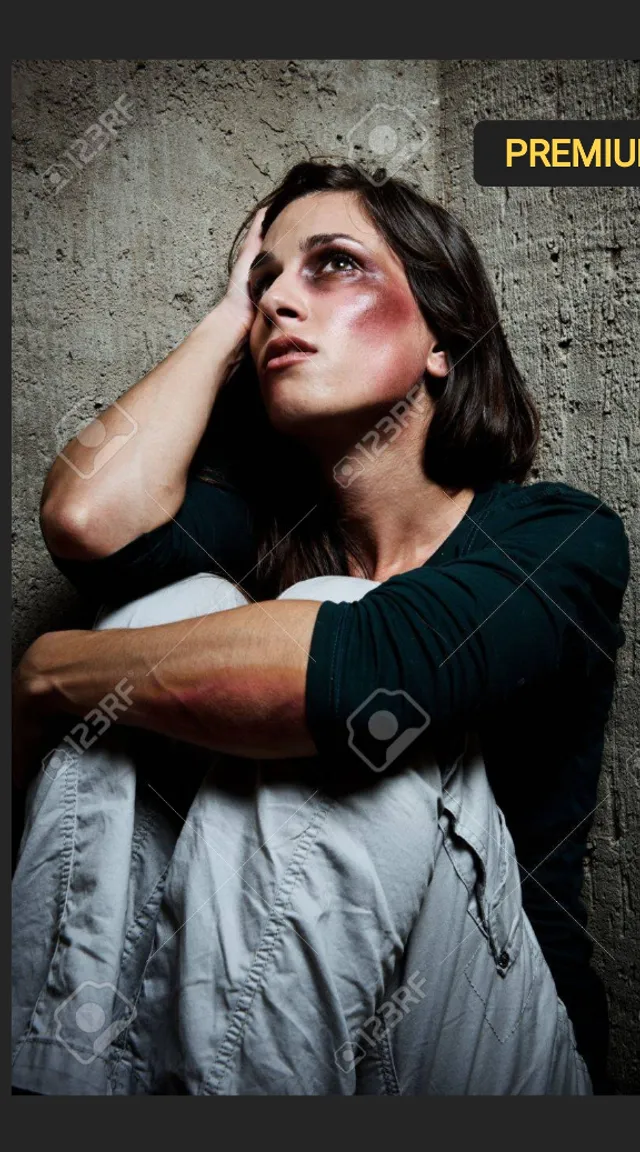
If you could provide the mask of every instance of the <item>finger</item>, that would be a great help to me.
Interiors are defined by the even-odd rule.
[[[251,260],[253,257],[253,250],[257,253],[261,240],[260,234],[267,208],[263,207],[255,214],[244,239],[241,246],[239,259],[251,250]]]
[[[258,209],[253,218],[249,231],[253,230],[257,231],[261,228],[267,211],[269,206],[265,205]]]

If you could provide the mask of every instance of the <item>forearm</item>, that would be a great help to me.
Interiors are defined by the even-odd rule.
[[[116,629],[47,633],[32,645],[21,673],[41,713],[66,712],[74,716],[86,716],[126,677],[129,705],[118,711],[118,721],[227,753],[254,758],[278,758],[315,756],[316,748],[305,723],[305,691],[308,654],[319,602],[289,600],[264,602],[165,625],[136,629]]]
[[[184,498],[188,468],[210,418],[215,399],[242,345],[243,335],[239,320],[224,301],[210,312],[179,347],[99,417],[105,432],[105,446],[115,437],[129,437],[107,463],[92,474],[97,449],[83,445],[76,436],[54,461],[46,480],[41,500],[41,523],[48,546],[59,555],[80,559],[107,555],[174,516]]]

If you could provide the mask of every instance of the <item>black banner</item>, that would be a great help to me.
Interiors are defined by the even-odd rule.
[[[550,120],[546,121],[480,121],[474,129],[474,178],[478,184],[486,186],[605,186],[640,185],[640,121],[583,121]]]

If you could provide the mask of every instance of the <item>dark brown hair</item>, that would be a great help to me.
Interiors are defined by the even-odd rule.
[[[493,290],[476,248],[462,225],[439,204],[429,200],[400,178],[385,178],[382,169],[370,176],[356,164],[315,159],[296,164],[273,191],[263,198],[240,225],[229,254],[228,267],[231,272],[241,240],[257,210],[268,204],[261,236],[289,203],[312,192],[337,191],[356,193],[362,208],[403,263],[407,279],[429,327],[447,353],[451,367],[444,381],[425,375],[424,383],[435,406],[425,442],[424,474],[450,492],[469,487],[478,490],[495,481],[523,481],[532,465],[539,436],[538,415],[512,357],[499,319]],[[194,458],[192,472],[211,482],[236,489],[246,498],[254,518],[258,557],[251,590],[263,598],[272,598],[297,581],[324,574],[346,574],[349,557],[354,558],[365,576],[370,573],[340,514],[336,499],[310,452],[271,426],[261,396],[256,371],[247,345],[240,364],[218,395],[212,418]]]

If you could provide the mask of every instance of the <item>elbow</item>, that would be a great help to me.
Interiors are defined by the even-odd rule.
[[[100,553],[91,545],[89,529],[92,518],[88,508],[84,505],[67,503],[51,498],[43,500],[40,510],[40,526],[45,543],[50,553],[63,559],[93,559]]]

